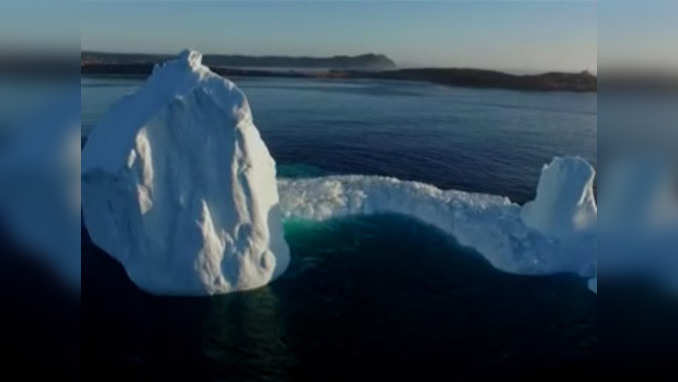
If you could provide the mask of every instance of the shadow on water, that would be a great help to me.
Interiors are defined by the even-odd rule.
[[[80,370],[80,333],[80,301],[76,291],[64,287],[62,280],[44,263],[49,254],[28,249],[10,235],[5,222],[0,221],[0,300],[2,304],[2,312],[0,316],[0,335],[5,351],[2,358],[2,367],[6,375],[19,376],[28,380],[47,376],[56,380],[78,381]]]
[[[494,270],[478,255],[457,245],[452,239],[430,227],[399,215],[343,218],[322,223],[291,221],[284,226],[292,257],[290,268],[279,280],[257,290],[207,298],[172,298],[151,296],[138,290],[127,278],[122,267],[90,243],[83,231],[84,264],[83,313],[84,328],[83,359],[97,377],[103,370],[119,370],[122,374],[153,378],[187,376],[212,380],[354,380],[373,376],[393,380],[416,377],[421,378],[437,372],[453,377],[538,375],[540,371],[567,370],[572,374],[592,361],[597,338],[594,322],[596,311],[595,296],[586,290],[585,282],[573,276],[529,277],[510,275]]]

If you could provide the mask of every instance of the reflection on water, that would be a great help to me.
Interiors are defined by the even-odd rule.
[[[269,377],[276,376],[282,378],[287,375],[295,365],[295,360],[285,341],[286,334],[284,318],[279,309],[279,301],[269,286],[252,291],[211,297],[209,312],[203,325],[202,352],[217,373],[235,378],[254,378],[263,374]]]
[[[251,291],[207,298],[169,298],[146,295],[126,279],[123,269],[112,259],[85,242],[83,295],[84,323],[83,353],[95,370],[119,370],[126,375],[172,378],[182,375],[209,380],[350,380],[371,375],[386,379],[421,378],[438,371],[455,376],[506,375],[585,365],[592,361],[597,339],[595,328],[595,295],[588,292],[584,280],[574,276],[530,277],[510,275],[496,271],[474,252],[459,247],[454,240],[430,227],[398,215],[345,218],[321,223],[291,221],[284,224],[293,259],[287,272],[270,286]]]

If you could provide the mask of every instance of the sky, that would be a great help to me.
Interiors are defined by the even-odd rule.
[[[327,56],[342,54],[353,55],[371,52],[385,54],[402,67],[473,67],[525,72],[552,70],[580,71],[585,69],[596,71],[597,24],[595,3],[588,1],[565,2],[561,1],[368,1],[170,1],[85,1],[81,7],[81,49],[123,52],[173,53],[189,47],[206,53]]]
[[[310,56],[353,55],[372,52],[385,54],[402,67],[475,67],[520,72],[597,70],[597,7],[594,1],[567,1],[545,0],[521,1],[500,0],[394,1],[371,0],[355,1],[302,1],[284,0],[270,1],[252,0],[248,1],[152,0],[141,1],[123,0],[85,0],[72,2],[70,7],[63,6],[48,12],[34,12],[32,21],[21,35],[58,33],[53,21],[59,13],[71,16],[79,21],[81,47],[85,50],[148,53],[171,53],[191,48],[207,53],[262,55],[303,55]]]

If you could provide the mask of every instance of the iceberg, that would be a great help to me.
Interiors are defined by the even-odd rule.
[[[596,257],[596,242],[593,226],[597,213],[592,187],[594,172],[592,167],[581,158],[565,157],[555,159],[543,169],[535,200],[523,206],[513,203],[505,197],[452,190],[443,191],[431,185],[381,176],[360,176],[356,175],[301,179],[280,179],[278,183],[282,214],[287,219],[323,220],[356,214],[395,213],[410,216],[450,234],[462,245],[476,249],[493,267],[510,273],[532,275],[573,272],[585,277],[594,277]]]
[[[597,247],[596,232],[597,208],[593,190],[594,168],[580,157],[558,157],[543,167],[535,199],[521,206],[502,196],[439,189],[432,185],[380,176],[344,175],[302,179],[276,179],[275,163],[256,129],[245,95],[231,82],[215,74],[202,64],[200,53],[186,50],[175,60],[156,67],[145,85],[116,104],[89,136],[82,154],[83,220],[92,241],[122,264],[134,284],[151,293],[170,295],[210,295],[257,288],[283,274],[290,261],[289,249],[283,235],[283,219],[323,220],[357,214],[395,213],[410,216],[450,234],[462,245],[473,248],[495,268],[515,274],[536,275],[570,272],[589,279],[589,289],[597,291]]]
[[[558,237],[567,237],[574,233],[589,229],[595,225],[597,217],[597,208],[592,187],[596,171],[583,159],[575,157],[569,158],[560,158],[556,157],[551,163],[544,166],[538,184],[535,200],[525,204],[521,212],[521,216],[525,224],[543,233]]]
[[[133,282],[148,293],[168,295],[211,295],[261,287],[282,274],[289,264],[289,250],[284,238],[278,200],[275,163],[254,124],[247,98],[233,83],[211,72],[201,61],[202,55],[195,51],[183,51],[177,59],[155,67],[147,82],[136,92],[120,100],[89,135],[82,154],[83,220],[92,241],[122,264]]]
[[[597,277],[594,277],[588,280],[588,289],[597,294],[598,282]]]

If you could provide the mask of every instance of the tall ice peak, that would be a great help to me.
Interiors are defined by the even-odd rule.
[[[284,238],[278,200],[275,163],[253,122],[246,97],[239,87],[202,66],[200,52],[185,50],[177,58],[155,68],[153,74],[137,92],[120,100],[91,132],[82,154],[83,219],[92,242],[120,262],[133,282],[148,292],[165,295],[212,295],[260,287],[282,274],[289,262],[289,250]]]
[[[181,62],[185,63],[192,68],[196,68],[202,66],[202,54],[195,50],[185,49],[179,54],[178,59]]]

